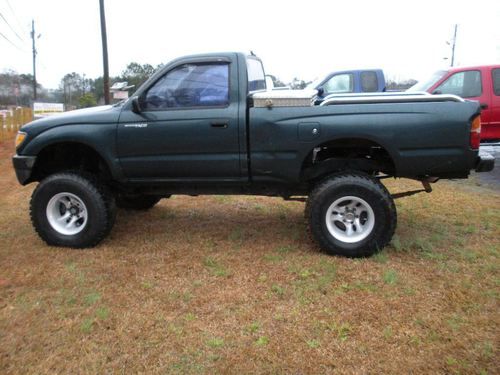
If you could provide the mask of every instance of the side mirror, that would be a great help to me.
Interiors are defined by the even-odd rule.
[[[138,114],[142,112],[141,106],[139,101],[139,97],[138,96],[134,96],[131,103],[132,105],[132,110],[133,112]]]
[[[318,94],[316,95],[320,96],[323,96],[324,94],[324,88],[322,87],[318,87],[317,90]]]
[[[434,95],[440,95],[443,93],[439,90],[435,90],[431,93]]]

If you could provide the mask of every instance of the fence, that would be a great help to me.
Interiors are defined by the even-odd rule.
[[[4,111],[0,111],[0,140],[8,139],[13,137],[21,127],[23,125],[33,120],[33,112],[31,108],[22,107],[18,107],[13,109]]]

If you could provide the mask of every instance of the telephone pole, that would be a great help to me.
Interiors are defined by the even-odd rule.
[[[36,69],[36,55],[37,53],[35,43],[36,38],[35,35],[35,31],[34,20],[32,20],[32,28],[31,32],[32,44],[33,64],[33,100],[36,101],[37,99],[37,88]]]
[[[457,35],[457,30],[458,26],[456,23],[454,29],[454,34],[452,46],[451,66],[452,67],[454,66],[455,54],[456,39]]]
[[[104,0],[99,0],[100,6],[101,35],[102,40],[103,58],[103,78],[104,94],[104,98],[105,104],[110,104],[110,96],[109,73],[108,54],[107,43],[106,22],[105,17]]]

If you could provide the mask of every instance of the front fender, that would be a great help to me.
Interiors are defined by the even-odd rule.
[[[36,156],[44,149],[49,146],[62,143],[79,143],[89,147],[98,153],[106,163],[114,180],[119,181],[124,180],[124,176],[116,155],[116,124],[76,124],[74,125],[65,125],[52,128],[37,135],[21,148],[20,154],[26,156]]]

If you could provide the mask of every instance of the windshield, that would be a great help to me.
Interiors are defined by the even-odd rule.
[[[413,86],[408,89],[407,91],[427,91],[437,82],[448,72],[444,70],[440,70],[435,72],[427,79],[420,81]]]

